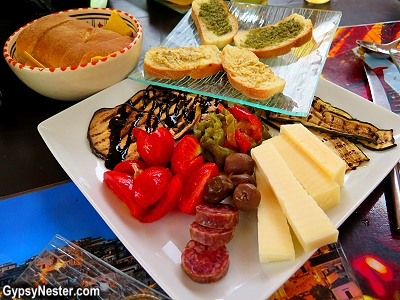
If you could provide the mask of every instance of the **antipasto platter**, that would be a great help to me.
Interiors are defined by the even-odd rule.
[[[227,246],[231,256],[229,271],[224,278],[214,284],[201,284],[194,282],[181,271],[181,252],[189,239],[189,225],[193,220],[193,216],[187,215],[176,209],[167,214],[164,218],[152,223],[141,223],[133,218],[127,209],[103,183],[103,175],[106,170],[103,160],[93,155],[87,137],[88,125],[95,111],[105,107],[113,107],[124,102],[140,90],[146,88],[147,84],[127,79],[79,103],[39,124],[38,129],[49,149],[71,179],[132,254],[167,293],[172,299],[243,299],[251,295],[251,299],[266,299],[272,294],[312,255],[313,251],[306,253],[296,244],[296,257],[294,261],[275,262],[260,264],[258,256],[257,237],[257,219],[256,212],[240,212],[240,222],[236,229],[234,238]],[[394,147],[383,152],[364,150],[370,159],[357,169],[346,174],[345,183],[341,190],[341,202],[326,213],[337,229],[389,172],[397,162],[400,156],[400,147]],[[400,117],[375,105],[356,95],[321,78],[316,91],[317,96],[337,107],[345,110],[357,118],[373,123],[381,128],[393,128],[396,142],[400,142]],[[275,135],[279,132],[271,130]]]

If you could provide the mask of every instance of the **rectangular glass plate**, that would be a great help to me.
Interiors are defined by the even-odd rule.
[[[88,125],[95,111],[101,108],[116,106],[126,101],[139,90],[146,88],[146,84],[127,79],[84,100],[38,125],[39,132],[50,150],[67,174],[131,253],[170,297],[176,300],[182,299],[211,299],[240,300],[244,299],[265,300],[271,295],[306,262],[313,252],[305,253],[297,244],[295,260],[260,264],[258,256],[257,229],[256,212],[247,213],[241,212],[239,224],[235,231],[235,237],[227,246],[230,253],[230,268],[225,278],[214,284],[199,284],[192,281],[180,268],[180,253],[190,238],[189,225],[195,218],[176,210],[172,211],[159,221],[148,224],[143,224],[132,218],[121,202],[103,183],[104,161],[93,155],[86,137]],[[341,203],[329,210],[328,215],[337,229],[374,189],[396,164],[400,157],[400,146],[382,152],[364,150],[371,160],[345,176],[345,185],[341,188]],[[316,95],[328,102],[347,111],[358,119],[371,122],[381,128],[393,128],[397,145],[400,141],[400,117],[324,79],[319,79]]]
[[[160,79],[149,76],[143,71],[143,61],[128,78],[141,82],[209,96],[273,111],[288,114],[302,116],[308,114],[316,87],[333,38],[341,18],[341,12],[298,8],[277,7],[273,6],[228,2],[231,13],[237,17],[239,24],[239,31],[260,27],[276,23],[290,14],[297,13],[312,21],[313,25],[313,38],[303,46],[293,49],[287,54],[275,58],[263,59],[261,60],[270,67],[276,75],[286,80],[286,86],[283,92],[275,95],[268,100],[260,101],[246,97],[231,86],[223,70],[213,76],[197,80],[186,77],[180,80],[172,80]],[[201,42],[196,27],[189,11],[160,45],[170,48],[185,46],[199,46]]]

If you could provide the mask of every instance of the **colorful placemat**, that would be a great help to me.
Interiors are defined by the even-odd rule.
[[[400,22],[392,22],[388,23],[373,24],[357,26],[343,27],[338,28],[334,38],[322,73],[322,77],[363,97],[371,101],[371,96],[363,66],[363,62],[360,56],[357,52],[358,47],[356,40],[363,40],[380,43],[387,43],[400,37]],[[364,57],[365,61],[374,69],[381,81],[386,91],[394,112],[400,113],[400,75],[394,63],[389,59],[379,59],[366,54]]]

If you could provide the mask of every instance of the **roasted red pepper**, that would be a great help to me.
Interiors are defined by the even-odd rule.
[[[169,162],[173,153],[175,145],[175,141],[171,133],[167,129],[163,128],[159,128],[154,131],[150,134],[142,129],[138,128],[134,128],[132,131],[132,135],[136,137],[137,146],[137,150],[141,158],[150,166],[166,166]]]
[[[201,152],[201,147],[198,141],[194,136],[190,135],[185,135],[177,144],[171,158],[171,167],[174,174],[178,174],[181,173],[181,179],[185,181],[198,167],[204,164],[204,160],[203,156],[200,156]]]
[[[134,177],[126,173],[121,172],[113,170],[114,171],[106,171],[103,175],[103,181],[108,187],[122,202],[126,204],[129,209],[131,214],[134,218],[139,219],[140,217],[148,212],[148,208],[143,208],[136,203],[133,198],[132,194],[134,179]]]
[[[151,205],[158,201],[161,197],[167,190],[170,182],[172,178],[172,172],[167,168],[158,166],[154,166],[146,169],[137,176],[134,181],[132,189],[132,193],[135,202],[143,208]]]
[[[236,125],[236,128],[247,134],[249,136],[256,142],[261,141],[263,128],[261,121],[258,118],[242,107],[236,104],[231,108],[226,108],[237,120],[239,124]]]
[[[236,143],[239,149],[242,153],[247,153],[251,146],[251,143],[247,137],[238,129],[236,129],[235,132],[235,137]]]
[[[144,161],[136,160],[124,160],[119,163],[115,166],[113,170],[121,172],[126,173],[132,176],[138,175],[138,173],[144,170],[149,167],[148,166]]]
[[[146,214],[140,218],[140,222],[146,223],[153,222],[162,218],[176,206],[180,200],[182,195],[183,190],[183,186],[182,182],[179,177],[180,176],[175,175],[170,181],[168,189],[161,197],[156,203],[149,213]]]
[[[212,178],[219,175],[218,166],[214,163],[209,163],[206,163],[198,168],[196,170],[189,179],[184,188],[181,200],[179,201],[178,205],[179,209],[187,214],[195,215],[196,206],[204,201],[203,192],[205,184]]]

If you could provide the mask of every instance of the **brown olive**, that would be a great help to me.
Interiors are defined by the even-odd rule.
[[[224,168],[224,172],[228,174],[241,174],[246,173],[250,175],[252,175],[254,171],[254,162],[250,155],[243,153],[235,153],[228,155],[225,160]]]
[[[240,184],[235,188],[232,199],[232,204],[238,209],[244,211],[250,211],[255,210],[258,206],[261,200],[261,195],[259,191],[255,185],[248,183],[242,183],[244,184]]]
[[[233,174],[229,176],[230,179],[235,187],[242,183],[250,183],[256,185],[256,183],[252,175],[250,175],[245,173],[243,174]]]
[[[214,177],[209,180],[204,187],[204,193],[203,191],[204,198],[207,202],[215,204],[216,203],[218,203],[227,197],[233,192],[234,186],[231,180],[225,175],[221,175]]]

